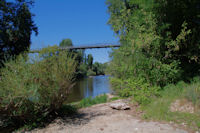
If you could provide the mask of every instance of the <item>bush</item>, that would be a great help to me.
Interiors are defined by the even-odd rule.
[[[72,88],[74,79],[74,75],[76,63],[69,53],[64,52],[60,52],[58,57],[56,54],[52,54],[47,58],[37,58],[40,60],[33,60],[30,62],[26,61],[21,55],[16,60],[12,60],[5,64],[5,68],[1,69],[0,73],[1,77],[0,82],[0,112],[3,117],[14,121],[19,124],[27,123],[33,121],[39,120],[45,117],[49,114],[55,113],[62,105],[64,101],[66,101],[70,88]]]
[[[141,104],[145,104],[149,103],[151,98],[155,96],[158,96],[159,94],[160,87],[152,86],[151,86],[143,80],[141,79],[139,80],[135,78],[136,79],[128,79],[124,80],[116,78],[111,78],[111,83],[114,88],[114,90],[118,93],[120,97],[129,97],[133,96],[134,100],[139,103]]]
[[[95,76],[97,74],[95,72],[90,69],[87,71],[87,76]]]

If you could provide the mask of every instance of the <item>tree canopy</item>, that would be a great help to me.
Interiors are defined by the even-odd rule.
[[[1,0],[0,3],[0,63],[1,65],[3,61],[7,60],[16,55],[18,55],[23,52],[29,50],[31,44],[31,40],[30,42],[32,32],[35,32],[36,36],[38,33],[37,28],[33,20],[33,16],[34,16],[30,11],[31,6],[34,5],[32,1],[21,0],[17,0],[14,2],[8,2],[5,0]]]
[[[192,78],[200,75],[200,40],[199,36],[200,32],[200,4],[199,0],[145,0],[107,0],[106,2],[110,16],[108,23],[114,31],[119,37],[122,45],[119,49],[114,49],[111,54],[112,60],[109,64],[108,71],[111,76],[111,83],[117,92],[122,96],[133,96],[136,101],[140,103],[147,103],[151,97],[156,96],[161,88],[163,89],[165,85],[176,83],[181,80],[188,81]]]
[[[117,69],[116,65],[119,66],[121,65],[124,66],[124,72],[129,70],[125,68],[132,68],[135,73],[135,77],[140,70],[140,76],[142,71],[144,71],[143,76],[150,81],[156,83],[152,80],[154,80],[158,83],[169,81],[173,82],[178,79],[182,77],[192,77],[200,73],[200,52],[199,54],[200,46],[200,40],[199,36],[200,32],[200,15],[199,0],[193,0],[192,1],[184,0],[181,1],[177,0],[173,1],[169,0],[107,0],[108,11],[110,15],[108,23],[112,28],[116,34],[120,37],[120,40],[123,45],[119,50],[115,50],[112,54],[113,60],[111,64],[115,64],[115,68]],[[121,73],[123,70],[112,70]],[[159,78],[153,75],[161,76],[159,82],[158,80]],[[154,72],[158,72],[157,74]]]
[[[63,39],[60,43],[59,46],[62,47],[68,47],[73,46],[72,40],[68,38],[67,39]]]
[[[91,69],[93,64],[93,56],[90,54],[88,54],[87,59],[87,63],[89,68]]]

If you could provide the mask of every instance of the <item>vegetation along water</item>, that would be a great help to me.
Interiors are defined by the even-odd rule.
[[[144,113],[143,118],[148,119],[167,121],[178,123],[186,123],[187,127],[193,130],[200,130],[200,37],[200,0],[106,0],[106,3],[110,17],[108,23],[120,41],[121,47],[118,49],[113,49],[110,54],[111,60],[109,63],[103,63],[93,62],[93,56],[90,54],[86,55],[84,50],[68,50],[62,51],[57,48],[73,46],[72,39],[63,39],[60,44],[42,49],[38,55],[30,56],[28,53],[30,49],[30,37],[33,32],[38,33],[37,27],[32,19],[33,15],[30,9],[33,3],[32,1],[20,0],[16,0],[16,2],[7,2],[7,0],[1,0],[0,3],[0,99],[0,126],[4,128],[9,126],[18,128],[27,124],[37,127],[37,123],[41,124],[44,120],[48,120],[60,115],[68,110],[68,115],[72,114],[74,108],[64,105],[68,99],[69,102],[76,101],[89,96],[95,96],[102,93],[110,92],[107,76],[100,76],[89,78],[92,76],[109,74],[112,87],[119,96],[123,98],[131,98],[133,102],[138,103]],[[192,111],[187,112],[178,109],[175,112],[171,107],[177,100],[182,101],[180,105],[184,107],[184,103],[190,103]],[[84,101],[82,107],[93,100],[89,99]],[[105,102],[105,97],[96,99]],[[87,76],[89,76],[81,81],[78,80]]]

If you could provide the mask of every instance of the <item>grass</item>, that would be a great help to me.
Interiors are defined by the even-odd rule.
[[[108,100],[111,101],[115,101],[120,99],[124,99],[120,97],[114,97]]]
[[[108,101],[107,95],[103,94],[105,95],[98,96],[94,98],[90,97],[84,99],[80,101],[77,105],[78,109],[79,108],[89,107],[96,104],[105,103]]]
[[[198,81],[195,81],[190,85],[186,87],[185,92],[184,94],[186,98],[193,102],[194,105],[199,106],[200,106],[200,80],[199,82],[197,78],[196,80]]]
[[[197,100],[197,95],[189,94],[194,92],[189,90],[193,90],[194,86],[197,87],[197,83],[199,86],[200,84],[199,80],[198,82],[187,84],[183,82],[179,82],[178,84],[174,85],[169,85],[165,87],[161,93],[161,97],[152,99],[150,104],[146,105],[142,105],[141,109],[145,112],[144,116],[142,117],[145,119],[155,120],[164,121],[171,121],[177,123],[185,123],[187,126],[188,127],[194,130],[199,130],[200,128],[200,113],[197,112],[193,114],[187,113],[175,112],[171,112],[169,108],[170,108],[171,103],[175,101],[177,99],[187,98],[188,100],[192,99],[196,99],[192,102],[194,103],[198,103]]]

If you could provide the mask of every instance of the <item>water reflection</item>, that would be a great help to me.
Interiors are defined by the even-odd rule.
[[[106,93],[110,93],[112,91],[111,89],[111,85],[110,87],[108,76],[96,76],[92,77],[87,77],[82,79],[78,81],[77,82],[76,84],[71,91],[70,95],[68,99],[68,102],[74,102],[79,101],[84,98],[92,96],[93,97]]]

